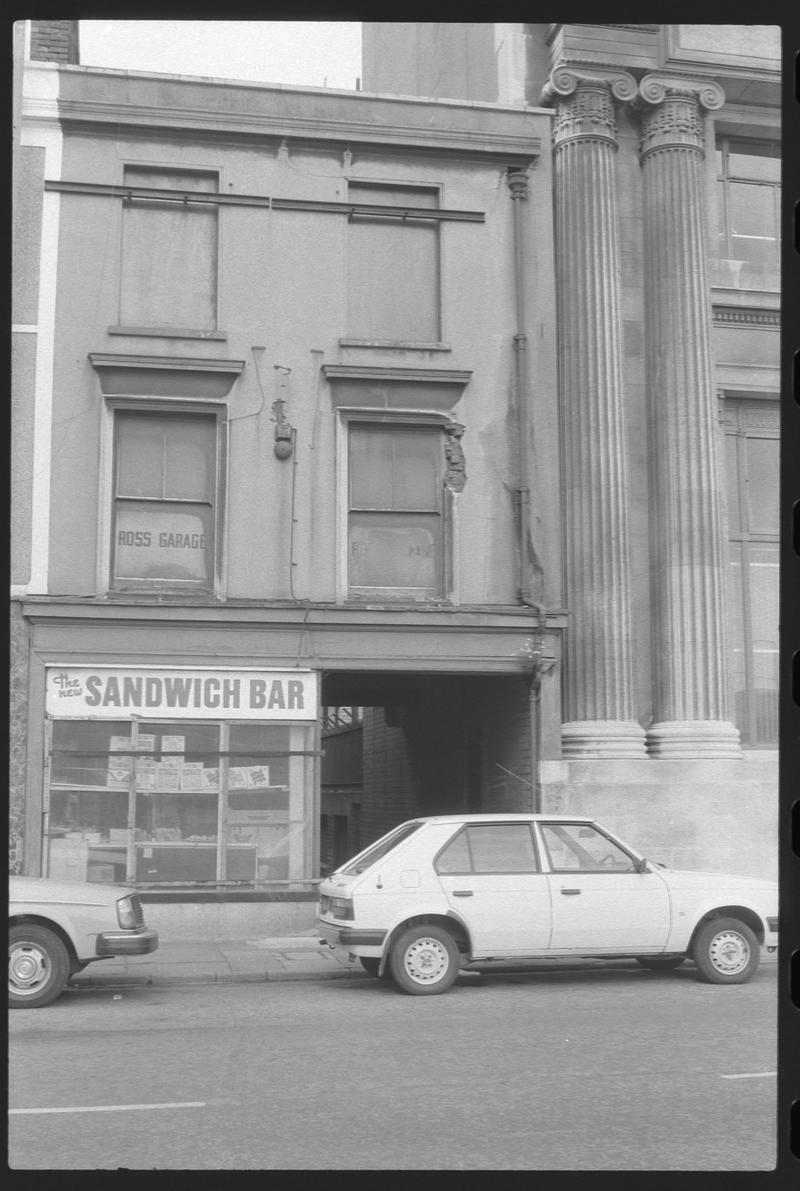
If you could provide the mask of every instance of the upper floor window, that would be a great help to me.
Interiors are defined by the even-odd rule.
[[[114,486],[111,564],[113,589],[121,590],[162,588],[166,586],[203,591],[213,591],[214,582],[218,496],[217,417],[206,413],[115,411]]]
[[[217,205],[209,203],[195,203],[175,197],[167,198],[132,197],[125,200],[123,211],[122,257],[119,324],[129,327],[156,328],[183,328],[191,331],[214,330],[217,325]],[[217,173],[132,166],[125,166],[124,181],[126,186],[213,193],[219,189]]]
[[[726,473],[728,494],[727,505],[730,546],[729,590],[731,679],[735,721],[746,747],[774,747],[778,741],[779,643],[779,429],[778,402],[764,400],[730,399],[726,400]]]
[[[437,220],[387,211],[386,215],[353,213],[350,217],[348,272],[348,335],[361,341],[437,343],[440,339],[439,260],[439,225]],[[350,183],[347,198],[356,203],[422,209],[439,207],[439,191],[431,188],[399,187],[362,183]]]
[[[772,142],[725,137],[720,139],[716,152],[718,213],[718,283],[743,288],[773,290],[779,289],[780,225],[780,146]]]
[[[445,590],[444,465],[442,428],[435,426],[352,422],[349,426],[348,572],[350,595],[418,599],[443,597]]]

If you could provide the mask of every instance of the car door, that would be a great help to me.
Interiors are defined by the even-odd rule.
[[[667,885],[658,872],[636,872],[636,860],[614,840],[596,827],[585,823],[554,822],[538,824],[550,870],[547,879],[551,892],[553,923],[550,951],[579,951],[584,954],[616,952],[657,952],[665,947],[670,925],[670,900]]]
[[[531,824],[527,822],[471,824],[462,828],[437,856],[434,867],[448,903],[469,927],[474,957],[516,957],[544,951],[549,945],[551,929],[551,896],[547,876],[541,870]]]

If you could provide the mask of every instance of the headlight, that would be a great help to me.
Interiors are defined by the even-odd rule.
[[[135,929],[138,924],[137,906],[136,901],[133,896],[128,896],[117,901],[117,916],[119,924],[122,929]]]
[[[330,911],[336,919],[350,920],[354,919],[353,903],[352,900],[334,897],[330,899]]]

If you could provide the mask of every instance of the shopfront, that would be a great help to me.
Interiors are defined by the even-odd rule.
[[[209,887],[238,889],[297,889],[308,883],[315,873],[317,764],[319,759],[318,684],[315,671],[240,668],[85,665],[46,666],[45,776],[43,810],[43,873],[51,878],[105,882],[129,882],[145,888]]]

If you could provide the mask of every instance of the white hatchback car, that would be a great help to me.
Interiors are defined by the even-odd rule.
[[[722,985],[750,980],[759,965],[761,947],[777,947],[778,887],[776,882],[712,873],[675,871],[645,858],[590,818],[536,814],[427,816],[403,823],[339,868],[321,883],[318,927],[323,941],[357,956],[368,974],[391,977],[403,992],[414,994],[441,994],[452,984],[460,969],[487,970],[499,961],[583,958],[632,958],[645,968],[668,969],[692,959],[701,979]]]
[[[91,962],[110,957],[149,954],[158,948],[158,933],[145,925],[140,899],[133,890],[114,885],[11,876],[9,882],[9,975],[8,998],[10,1008],[34,1008],[48,1005],[62,993],[70,977]]]

